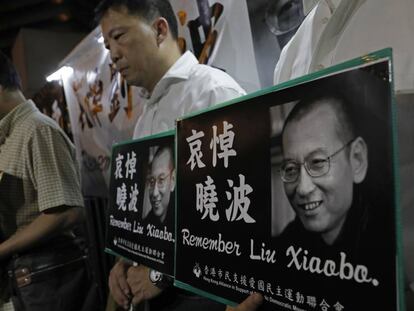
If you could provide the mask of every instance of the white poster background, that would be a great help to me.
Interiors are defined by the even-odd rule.
[[[193,41],[196,38],[191,38],[189,27],[189,22],[195,20],[200,17],[199,6],[206,5],[212,8],[214,4],[221,4],[223,8],[221,15],[216,19],[212,16],[211,21],[212,29],[209,31],[217,31],[217,36],[215,42],[215,48],[210,54],[207,64],[224,70],[229,74],[248,92],[256,91],[260,89],[260,83],[256,63],[247,5],[245,0],[170,0],[176,14],[178,22],[178,30],[179,36],[184,38],[188,49],[194,52]],[[207,40],[208,36],[200,25],[198,31],[201,41],[205,44]]]

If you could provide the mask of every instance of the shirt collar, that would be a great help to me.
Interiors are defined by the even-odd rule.
[[[158,100],[166,91],[170,85],[177,82],[177,80],[187,80],[189,77],[191,72],[191,68],[195,65],[199,63],[195,56],[189,51],[187,51],[173,64],[156,85],[151,95],[148,100],[148,103],[152,103]]]
[[[27,100],[27,101],[18,105],[11,111],[2,119],[0,121],[0,145],[2,145],[7,137],[8,137],[15,126],[27,115],[37,110],[36,106],[32,100]]]

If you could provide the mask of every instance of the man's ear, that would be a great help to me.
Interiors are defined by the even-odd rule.
[[[367,172],[368,166],[368,149],[365,140],[359,136],[353,141],[351,145],[350,156],[350,161],[352,169],[353,175],[353,179],[355,184],[361,183],[365,178]]]
[[[161,17],[157,17],[153,23],[153,25],[156,35],[156,41],[158,46],[160,46],[160,44],[164,42],[164,41],[167,37],[169,33],[169,26],[168,22],[165,18]]]
[[[170,191],[173,192],[175,188],[176,178],[176,172],[174,168],[171,173],[171,178]]]

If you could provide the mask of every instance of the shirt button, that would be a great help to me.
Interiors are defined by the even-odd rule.
[[[322,24],[327,24],[329,20],[329,18],[328,17],[324,17],[322,20]]]
[[[321,70],[325,68],[324,65],[320,64],[319,63],[316,67],[317,70]]]

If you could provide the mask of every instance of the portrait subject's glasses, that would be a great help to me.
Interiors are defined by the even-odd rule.
[[[171,176],[172,172],[171,171],[168,175],[162,174],[156,177],[149,177],[147,178],[147,182],[151,190],[152,189],[155,187],[156,184],[159,189],[163,189],[166,185],[167,183],[167,179]]]
[[[292,183],[297,181],[300,174],[300,167],[303,165],[305,169],[309,176],[314,177],[320,177],[325,175],[329,172],[331,159],[338,154],[354,141],[354,138],[344,145],[339,149],[330,155],[326,157],[320,156],[314,156],[307,159],[303,162],[299,162],[292,160],[287,161],[283,163],[280,169],[281,178],[283,182],[288,183]]]

